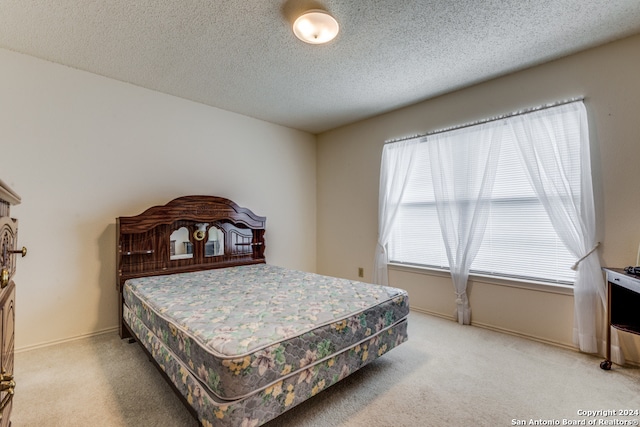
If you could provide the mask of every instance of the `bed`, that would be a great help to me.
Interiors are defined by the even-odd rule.
[[[119,294],[120,336],[138,342],[194,416],[202,426],[258,426],[319,393],[407,340],[408,295],[404,290],[288,269],[265,263],[265,219],[225,198],[210,196],[184,196],[161,206],[154,206],[135,216],[117,218],[117,286]]]

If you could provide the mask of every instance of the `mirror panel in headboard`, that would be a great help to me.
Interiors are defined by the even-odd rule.
[[[119,289],[128,278],[260,263],[264,263],[264,237],[266,218],[259,216],[227,199],[213,196],[186,196],[175,199],[163,206],[155,206],[136,216],[117,218],[117,272]]]

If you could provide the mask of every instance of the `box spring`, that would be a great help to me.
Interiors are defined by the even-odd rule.
[[[363,341],[408,316],[408,296],[403,290],[313,274],[263,264],[128,280],[124,287],[125,306],[180,359],[186,363],[211,394],[222,400],[237,400],[263,389],[287,376],[304,372],[308,365],[327,358]]]
[[[125,308],[125,320],[133,333],[154,359],[176,389],[187,401],[203,426],[234,426],[245,425],[258,426],[267,422],[300,403],[310,398],[381,356],[398,345],[407,340],[407,319],[403,319],[361,342],[343,350],[339,353],[315,362],[304,371],[296,374],[291,374],[272,384],[243,398],[231,401],[218,398],[199,380],[190,367],[178,358],[172,351],[129,310]]]

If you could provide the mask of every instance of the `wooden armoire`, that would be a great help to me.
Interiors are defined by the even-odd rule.
[[[13,376],[14,360],[14,332],[15,310],[15,284],[13,279],[16,269],[16,258],[18,254],[26,256],[26,248],[16,249],[17,241],[18,221],[10,216],[10,206],[20,203],[21,198],[4,183],[0,179],[0,427],[7,427],[11,425],[10,417],[16,384]]]

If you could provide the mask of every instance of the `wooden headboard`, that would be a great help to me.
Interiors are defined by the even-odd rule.
[[[131,278],[159,275],[261,263],[265,262],[264,249],[265,217],[261,217],[225,198],[210,196],[185,196],[173,200],[165,205],[151,207],[139,215],[127,217],[120,217],[116,219],[117,242],[116,246],[117,268],[117,286],[120,297],[120,337],[129,337],[128,331],[123,331],[122,316],[122,287],[125,281]]]

